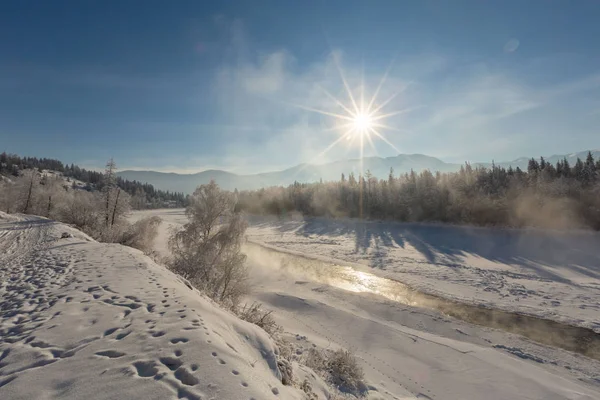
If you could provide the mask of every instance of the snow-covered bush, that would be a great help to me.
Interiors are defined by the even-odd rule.
[[[315,348],[311,348],[305,353],[304,364],[308,367],[316,371],[321,371],[325,370],[326,361],[321,351]]]
[[[15,212],[17,205],[17,189],[15,183],[8,179],[0,180],[0,210],[7,213]]]
[[[322,374],[324,378],[334,386],[341,392],[349,393],[355,396],[360,397],[364,395],[367,387],[364,381],[364,374],[356,358],[349,350],[341,349],[334,351],[320,350],[313,348],[305,352],[304,364],[308,367]]]
[[[130,225],[123,233],[119,239],[119,243],[128,246],[138,249],[147,254],[151,253],[153,250],[153,243],[158,233],[158,228],[162,221],[159,217],[154,216],[142,219]]]
[[[57,213],[57,219],[65,223],[72,225],[94,237],[99,228],[101,200],[97,194],[85,191],[77,191],[73,192],[66,201],[60,204]]]
[[[247,224],[235,210],[236,199],[233,193],[222,191],[213,180],[210,184],[199,186],[192,195],[186,211],[189,220],[180,231],[174,232],[169,241],[172,258],[169,263],[170,269],[188,280],[195,286],[226,307],[233,309],[239,304],[241,297],[248,292],[247,270],[244,264],[246,257],[240,250]]]
[[[366,387],[364,383],[364,374],[354,355],[348,350],[341,349],[330,353],[326,360],[326,364],[332,383],[343,392],[349,392],[354,394],[358,394],[364,391]]]
[[[272,336],[279,332],[281,328],[275,321],[272,314],[272,310],[266,310],[262,308],[262,304],[255,302],[251,304],[246,304],[235,311],[239,318],[246,321],[254,324],[260,327]]]

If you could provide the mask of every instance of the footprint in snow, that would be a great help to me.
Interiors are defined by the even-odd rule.
[[[116,328],[111,328],[105,331],[103,335],[104,336],[108,336],[115,332],[115,331],[119,329],[118,327],[114,327]]]
[[[118,358],[123,356],[126,355],[125,353],[113,350],[108,350],[104,351],[96,352],[95,354],[99,356],[110,358]]]
[[[158,372],[157,366],[155,362],[153,361],[138,361],[133,364],[133,365],[136,369],[137,373],[140,377],[151,377],[157,374]]]
[[[119,334],[114,338],[117,340],[121,340],[128,336],[132,331],[129,331],[125,332]]]
[[[193,386],[198,384],[199,382],[198,378],[197,378],[190,373],[186,368],[182,367],[179,367],[175,372],[175,377],[184,384],[189,386]]]
[[[162,357],[158,360],[163,364],[172,371],[174,371],[178,369],[178,368],[182,366],[183,362],[177,358],[171,357]]]

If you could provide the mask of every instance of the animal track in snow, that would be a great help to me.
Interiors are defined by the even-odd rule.
[[[104,351],[96,352],[95,354],[99,356],[110,358],[118,358],[123,356],[126,355],[125,353],[113,350],[108,350]]]
[[[163,364],[172,371],[174,371],[178,369],[178,368],[182,366],[183,362],[177,358],[171,357],[162,357],[158,360]]]
[[[109,336],[117,330],[120,328],[116,327],[115,328],[111,328],[105,331],[103,335],[104,336]]]
[[[30,344],[31,347],[42,348],[47,348],[52,347],[54,346],[50,344],[42,341],[37,341]]]
[[[151,377],[157,374],[158,372],[157,366],[155,362],[153,361],[138,361],[133,364],[137,371],[137,374],[141,377]]]
[[[176,344],[181,342],[182,343],[186,343],[190,340],[188,338],[182,337],[178,337],[170,340],[170,341],[172,344]]]
[[[128,331],[126,332],[120,333],[114,338],[117,340],[121,340],[128,336],[132,331]]]
[[[199,380],[189,372],[186,368],[182,367],[179,367],[175,372],[175,377],[184,384],[189,386],[193,386],[199,383]]]

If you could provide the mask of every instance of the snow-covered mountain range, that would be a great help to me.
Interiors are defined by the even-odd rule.
[[[223,188],[231,190],[236,189],[243,190],[280,185],[287,186],[295,181],[302,182],[315,182],[321,180],[328,181],[340,179],[342,173],[347,175],[353,172],[358,175],[361,170],[361,159],[347,159],[319,165],[309,164],[301,164],[284,170],[245,175],[236,174],[222,170],[208,170],[192,174],[184,174],[147,171],[126,170],[119,172],[120,176],[126,179],[149,183],[160,189],[178,192],[191,193],[198,185],[206,183],[213,179]],[[383,158],[379,157],[367,157],[362,159],[362,170],[371,172],[373,176],[380,178],[387,178],[391,167],[395,174],[408,172],[412,169],[417,172],[427,169],[431,171],[449,172],[458,170],[462,164],[445,162],[437,158],[421,154],[400,154],[396,156]],[[588,150],[569,154],[553,155],[545,158],[549,163],[554,163],[565,158],[572,164],[580,157],[583,161],[587,155]],[[510,161],[494,163],[499,166],[526,169],[530,157],[523,157]],[[493,163],[475,162],[472,166],[484,166],[489,167]],[[595,159],[600,158],[600,150],[592,150]]]

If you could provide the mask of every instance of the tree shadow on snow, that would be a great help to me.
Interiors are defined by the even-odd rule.
[[[428,262],[443,266],[454,267],[465,264],[464,256],[472,255],[491,261],[515,265],[536,274],[541,278],[570,284],[570,280],[564,277],[561,271],[569,270],[594,279],[600,279],[600,234],[595,232],[570,232],[489,228],[411,223],[379,222],[352,220],[330,220],[322,218],[308,218],[302,221],[283,221],[266,223],[282,232],[295,231],[297,235],[309,236],[313,235],[342,236],[354,237],[355,252],[365,254],[369,249],[372,267],[385,268],[388,250],[397,246],[403,248],[409,245],[419,252]]]

